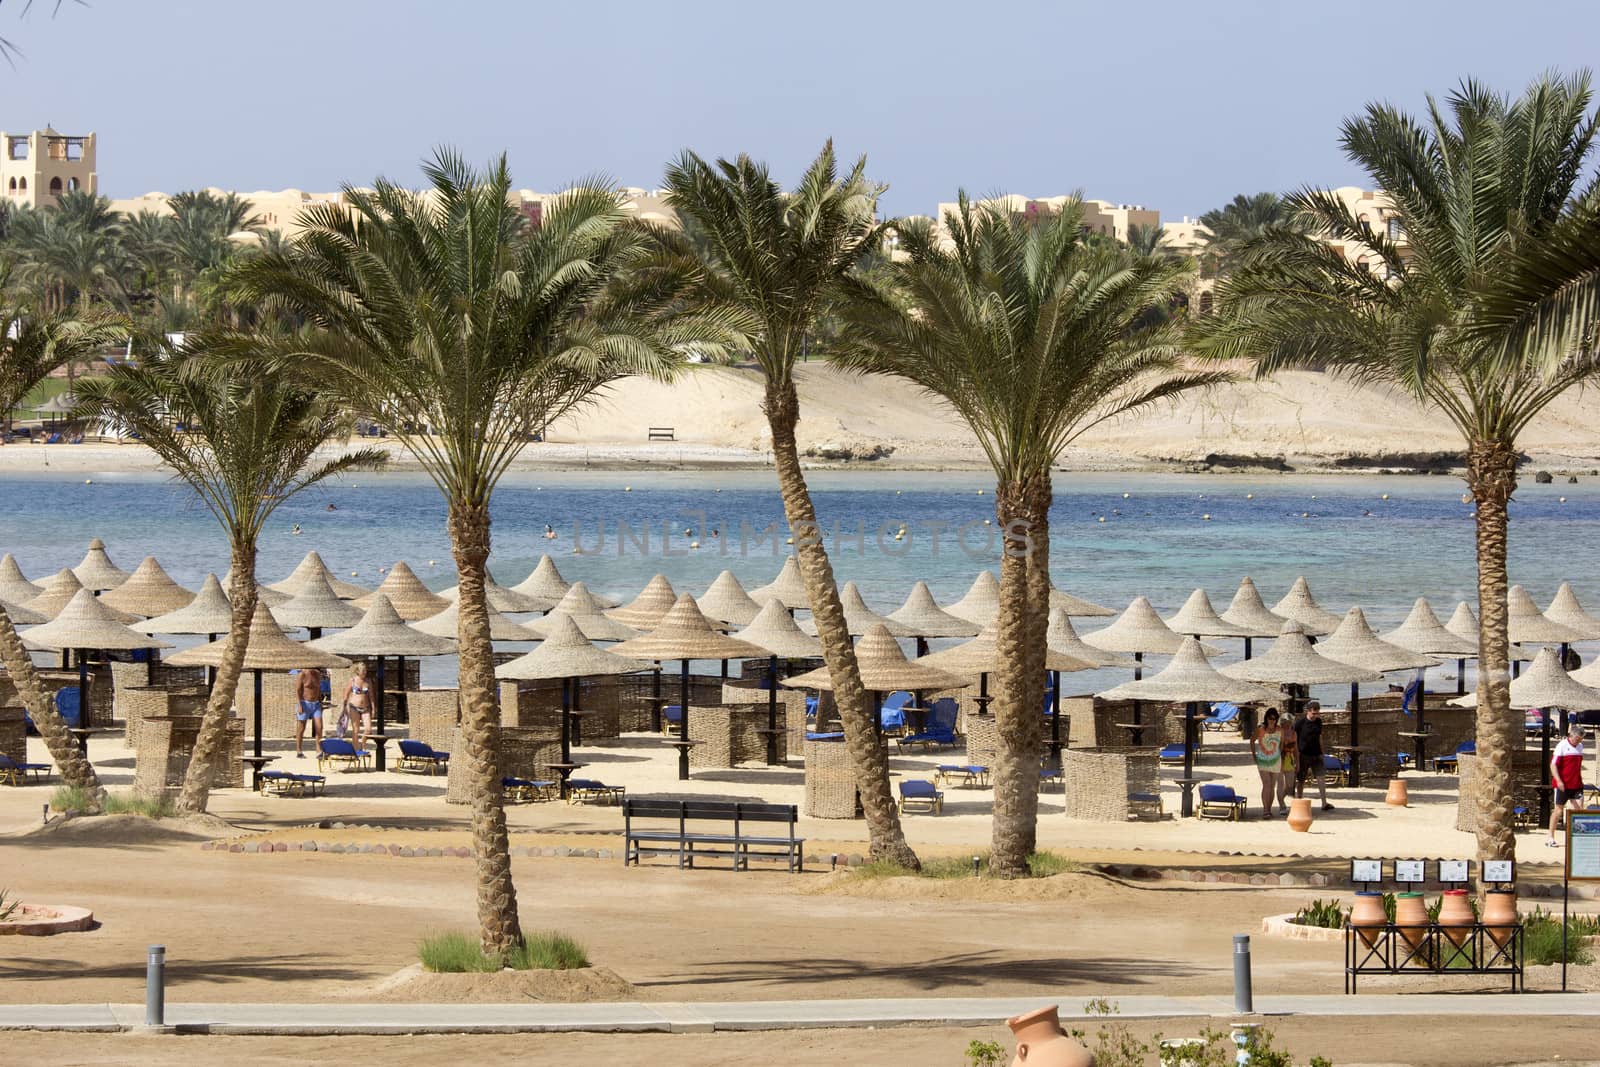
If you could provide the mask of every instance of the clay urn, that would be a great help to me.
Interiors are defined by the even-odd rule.
[[[1429,922],[1426,905],[1421,893],[1413,892],[1398,893],[1395,898],[1395,925],[1411,950],[1415,952],[1423,942]]]
[[[1085,1047],[1065,1034],[1060,1027],[1057,1006],[1051,1005],[1007,1020],[1018,1046],[1011,1067],[1093,1067],[1094,1059]]]
[[[1477,920],[1465,889],[1451,889],[1443,892],[1441,905],[1437,923],[1452,943],[1459,948],[1470,935],[1473,927]]]
[[[1287,820],[1289,827],[1296,832],[1308,832],[1313,820],[1310,798],[1291,798],[1289,802],[1289,809]]]
[[[1482,921],[1495,944],[1503,949],[1512,937],[1512,928],[1521,923],[1516,903],[1516,894],[1514,890],[1490,890],[1485,895]]]
[[[1348,920],[1350,925],[1357,930],[1363,941],[1370,949],[1383,934],[1388,921],[1382,894],[1375,891],[1358,892]]]
[[[1390,805],[1403,807],[1408,805],[1408,789],[1406,781],[1397,777],[1389,781],[1384,803]]]

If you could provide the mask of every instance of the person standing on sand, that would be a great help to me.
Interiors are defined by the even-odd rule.
[[[1265,712],[1262,723],[1251,737],[1251,750],[1262,784],[1263,818],[1272,818],[1274,800],[1279,795],[1282,761],[1283,733],[1279,725],[1280,712],[1272,707]]]
[[[296,696],[298,704],[296,716],[296,758],[303,758],[303,738],[308,721],[312,724],[314,741],[320,744],[323,735],[322,674],[318,668],[303,668],[298,673],[296,684]]]
[[[366,739],[371,733],[373,713],[371,687],[368,678],[368,667],[364,661],[357,661],[352,668],[350,678],[342,698],[342,704],[353,723],[354,746],[358,752],[363,751]]]
[[[1564,809],[1581,810],[1584,806],[1584,788],[1582,780],[1583,738],[1584,726],[1575,720],[1569,725],[1566,737],[1556,746],[1550,765],[1554,799],[1551,814],[1547,847],[1560,847],[1555,831],[1562,822]]]
[[[1322,724],[1319,701],[1311,700],[1306,703],[1303,714],[1295,724],[1295,730],[1298,754],[1297,775],[1295,795],[1302,798],[1306,780],[1310,775],[1315,775],[1322,811],[1332,810],[1333,806],[1326,800],[1326,770],[1322,745]]]

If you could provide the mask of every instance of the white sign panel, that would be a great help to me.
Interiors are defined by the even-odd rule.
[[[1413,884],[1421,883],[1425,881],[1426,860],[1406,860],[1398,859],[1394,861],[1395,881],[1400,883]]]

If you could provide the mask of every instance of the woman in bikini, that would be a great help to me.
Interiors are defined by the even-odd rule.
[[[359,751],[363,751],[366,738],[370,735],[372,722],[372,699],[367,664],[362,660],[354,664],[343,698],[343,703],[354,724],[354,747]]]

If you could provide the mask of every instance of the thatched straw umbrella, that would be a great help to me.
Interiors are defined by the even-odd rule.
[[[669,580],[662,574],[657,573],[631,602],[624,606],[605,611],[607,617],[637,630],[648,631],[661,621],[677,602],[678,597]]]
[[[1252,578],[1243,576],[1228,608],[1220,614],[1221,618],[1255,636],[1271,636],[1278,633],[1285,619],[1267,609]],[[1253,652],[1253,636],[1245,636],[1244,649],[1245,658],[1249,659]]]
[[[195,594],[174,581],[154,557],[146,557],[126,581],[100,595],[102,602],[118,610],[147,618],[157,616],[181,609],[193,601]]]
[[[295,587],[298,591],[284,604],[269,609],[281,627],[306,629],[313,640],[321,638],[323,629],[345,629],[355,626],[363,618],[363,611],[352,603],[337,596],[335,590],[321,574],[314,573],[299,580]]]
[[[1450,618],[1443,624],[1449,632],[1472,641],[1476,648],[1479,636],[1479,623],[1471,606],[1465,600],[1457,604]],[[1465,679],[1465,668],[1466,656],[1462,655],[1457,657],[1458,696],[1466,692]]]
[[[572,584],[559,603],[544,617],[520,624],[540,639],[548,637],[556,620],[563,617],[571,618],[585,638],[591,641],[621,641],[638,635],[639,631],[609,617],[606,612],[605,601],[590,592],[585,582],[579,581]]]
[[[989,675],[998,669],[997,629],[992,625],[983,628],[976,637],[951,648],[919,658],[919,662],[965,677],[978,677],[979,693],[976,699],[980,714],[986,714],[990,698],[988,692]],[[1094,662],[1058,651],[1046,643],[1044,668],[1059,687],[1059,674],[1092,669]],[[1051,720],[1051,743],[1054,754],[1058,754],[1060,742],[1058,710],[1058,699],[1051,699],[1046,710]]]
[[[42,592],[30,600],[23,602],[23,606],[53,619],[74,600],[77,593],[85,588],[70,569],[63,569],[42,583]],[[104,605],[116,622],[127,624],[137,621],[139,616]]]
[[[1193,754],[1195,730],[1195,706],[1197,701],[1267,702],[1276,699],[1275,693],[1260,686],[1227,676],[1211,666],[1199,641],[1192,637],[1184,637],[1180,647],[1167,667],[1150,678],[1124,683],[1098,694],[1101,698],[1181,702],[1185,703],[1185,731],[1183,775],[1179,782],[1183,794],[1181,812],[1183,817],[1193,816]]]
[[[1107,651],[1132,653],[1135,659],[1134,681],[1142,680],[1144,654],[1173,655],[1182,647],[1186,638],[1173,630],[1160,618],[1147,598],[1140,596],[1133,600],[1120,616],[1109,626],[1082,636],[1086,644]],[[1133,723],[1142,723],[1142,701],[1135,700],[1133,706]],[[1142,730],[1134,730],[1130,738],[1135,745],[1142,743]]]
[[[1380,635],[1383,640],[1415,652],[1431,655],[1469,657],[1478,655],[1478,642],[1474,639],[1463,638],[1447,630],[1436,616],[1426,598],[1418,597],[1402,625]],[[1417,677],[1416,730],[1416,757],[1419,770],[1422,766],[1426,753],[1426,692],[1425,667],[1418,669]]]
[[[802,631],[779,599],[773,597],[764,604],[753,621],[733,636],[769,652],[768,673],[764,685],[768,692],[767,753],[766,761],[769,766],[777,764],[777,692],[780,659],[818,658],[823,655],[820,641]]]
[[[750,590],[750,596],[760,604],[772,599],[777,599],[791,614],[798,609],[809,609],[810,605],[795,557],[790,555],[785,560],[780,572],[772,582],[758,588]]]
[[[49,621],[48,617],[41,613],[4,599],[0,599],[0,610],[4,610],[14,626],[26,626],[40,624]]]
[[[1542,612],[1547,619],[1585,635],[1583,640],[1593,640],[1600,639],[1600,619],[1584,610],[1572,589],[1570,583],[1563,582],[1559,587],[1550,605]]]
[[[94,537],[90,542],[84,559],[71,570],[85,588],[96,594],[108,589],[116,588],[130,577],[129,573],[114,564],[110,559],[103,541]]]
[[[534,631],[529,624],[520,623],[508,618],[493,607],[489,607],[487,611],[491,641],[522,642],[533,642],[539,640],[542,635]],[[435,615],[412,624],[412,628],[422,633],[454,640],[458,634],[459,620],[459,601],[454,599],[446,609]]]
[[[1523,586],[1515,584],[1509,588],[1507,599],[1508,615],[1508,639],[1514,644],[1546,644],[1566,646],[1585,639],[1582,631],[1553,620],[1540,611]],[[1567,650],[1563,646],[1562,655]]]
[[[543,554],[533,570],[524,580],[511,588],[515,591],[526,595],[558,602],[565,595],[571,584],[563,578],[549,554]]]
[[[908,661],[898,643],[884,626],[873,626],[856,644],[855,651],[862,684],[873,696],[873,718],[881,735],[881,713],[884,694],[901,690],[913,692],[932,689],[965,688],[971,684],[968,679],[930,665],[923,659]],[[832,690],[833,682],[829,667],[823,667],[785,679],[781,684],[793,688]]]
[[[231,606],[220,582],[214,574],[207,574],[199,591],[188,604],[180,608],[132,624],[133,629],[149,634],[157,633],[179,635],[207,635],[208,640],[215,640],[217,635],[227,632],[231,625]]]
[[[25,603],[43,592],[43,587],[28,580],[22,572],[13,555],[9,552],[0,557],[0,599],[17,604]]]
[[[1305,578],[1301,576],[1296,578],[1288,593],[1271,609],[1273,613],[1283,618],[1300,623],[1306,633],[1315,636],[1321,636],[1331,633],[1342,621],[1340,616],[1322,608],[1316,601]]]
[[[91,651],[114,651],[150,650],[173,647],[167,643],[131,629],[123,624],[125,617],[104,605],[88,590],[80,588],[69,603],[48,622],[31,627],[24,635],[27,644],[74,654],[77,662],[80,727],[88,726],[87,683],[87,653]],[[86,754],[86,737],[80,734],[80,746]]]
[[[329,668],[349,666],[348,661],[322,650],[289,640],[274,620],[267,605],[258,601],[252,618],[242,668],[253,673],[254,757],[262,757],[262,676],[265,671],[285,671],[308,668]],[[227,643],[224,639],[175,653],[167,662],[175,666],[191,666],[220,667]]]
[[[1093,668],[1116,667],[1136,668],[1139,664],[1133,658],[1093,647],[1085,643],[1079,636],[1066,612],[1059,609],[1052,609],[1046,637],[1047,648],[1090,664]],[[1061,698],[1061,681],[1059,673],[1051,672],[1050,679],[1051,718],[1052,722],[1051,758],[1057,758],[1063,745],[1059,733],[1059,706]]]
[[[559,598],[538,597],[518,592],[495,583],[491,576],[486,576],[484,584],[486,600],[490,608],[498,612],[513,614],[518,613],[547,612],[555,606]],[[459,600],[459,586],[451,586],[439,594],[453,602]]]
[[[570,617],[554,619],[549,637],[533,650],[496,668],[495,675],[498,679],[533,680],[562,680],[561,755],[555,767],[560,776],[562,798],[567,795],[567,783],[571,773],[581,765],[572,763],[572,747],[571,718],[581,710],[578,706],[579,682],[586,677],[611,676],[641,672],[650,668],[650,663],[625,658],[595,647],[582,633]]]
[[[933,597],[927,583],[919,580],[915,584],[905,603],[887,616],[888,619],[908,629],[916,640],[916,651],[919,658],[928,654],[928,638],[972,637],[980,633],[981,627],[977,624],[941,609]]]
[[[409,622],[419,621],[436,615],[448,607],[449,601],[428,589],[404,561],[398,561],[392,566],[375,593],[356,601],[357,606],[366,609],[372,606],[377,593],[383,594],[395,612],[403,620]]]
[[[689,779],[689,749],[694,742],[690,739],[690,662],[695,659],[716,660],[757,658],[768,654],[756,645],[719,633],[700,611],[692,596],[684,594],[649,632],[614,646],[611,651],[619,655],[657,661],[678,659],[681,663],[681,699],[682,724],[680,740],[673,742],[679,749],[679,780]]]
[[[370,596],[373,590],[341,580],[331,570],[316,551],[310,551],[285,579],[267,586],[271,590],[294,597],[306,591],[313,579],[320,576],[333,591],[336,597],[343,600],[355,600]]]
[[[999,604],[999,581],[991,571],[985,570],[979,572],[969,590],[961,599],[951,604],[945,609],[948,613],[977,624],[980,628],[995,622],[998,616]]]
[[[1111,617],[1117,614],[1115,610],[1073,595],[1052,586],[1049,597],[1049,609],[1053,611],[1058,609],[1073,617]]]
[[[377,660],[377,669],[373,687],[375,736],[385,737],[386,667],[387,656],[396,657],[403,696],[404,660],[409,657],[425,657],[451,654],[457,650],[453,636],[440,636],[422,631],[405,623],[384,594],[375,593],[365,613],[355,625],[345,631],[309,642],[307,646],[324,652]],[[385,747],[380,742],[375,766],[381,771],[385,766]]]
[[[1380,673],[1423,669],[1440,663],[1435,657],[1380,639],[1371,628],[1360,607],[1351,607],[1338,628],[1315,646],[1319,656]],[[1360,785],[1359,682],[1352,682],[1350,701],[1352,754],[1350,772],[1350,783],[1353,788]]]
[[[909,638],[916,636],[913,628],[876,612],[866,604],[856,584],[849,580],[839,591],[841,604],[848,632],[853,636],[863,635],[875,626],[883,626],[894,638]],[[817,631],[815,619],[807,619],[799,624],[806,633],[815,635]]]
[[[735,575],[729,570],[722,570],[704,594],[697,598],[697,606],[708,619],[733,626],[744,626],[752,622],[761,610],[761,605],[752,599]]]
[[[286,603],[292,597],[288,594],[263,586],[257,583],[257,601],[273,607]],[[224,574],[220,580],[224,587],[231,588],[232,582],[231,566]]]
[[[1205,637],[1229,637],[1246,638],[1261,636],[1258,632],[1226,621],[1215,610],[1205,589],[1195,589],[1178,612],[1165,619],[1167,626],[1177,633],[1194,637],[1198,640]]]

